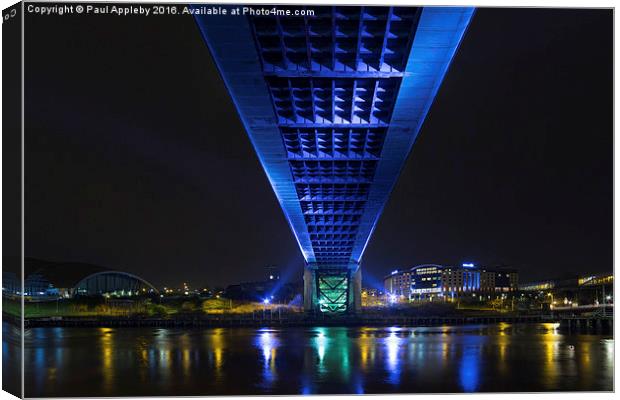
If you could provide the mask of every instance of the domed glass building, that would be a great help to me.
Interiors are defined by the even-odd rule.
[[[157,289],[143,278],[126,272],[111,270],[91,264],[70,262],[52,262],[34,259],[26,257],[25,262],[26,278],[24,282],[24,296],[36,298],[51,297],[63,297],[67,298],[79,296],[130,297],[158,293]],[[17,288],[21,285],[13,285]]]

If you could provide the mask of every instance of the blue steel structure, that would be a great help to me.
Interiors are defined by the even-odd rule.
[[[360,262],[371,235],[473,14],[474,8],[434,7],[334,7],[308,7],[315,15],[300,17],[262,16],[251,17],[195,15],[197,23],[223,78],[270,182],[297,240],[306,262],[304,277],[304,302],[306,310],[330,312],[356,311],[360,309],[361,283]]]

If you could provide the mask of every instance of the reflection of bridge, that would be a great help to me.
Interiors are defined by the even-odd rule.
[[[360,308],[362,256],[376,223],[401,170],[473,13],[473,8],[319,7],[314,7],[315,15],[306,17],[275,17],[196,16],[197,22],[222,75],[270,182],[291,226],[306,261],[304,277],[304,301],[306,310],[335,311],[354,311]]]

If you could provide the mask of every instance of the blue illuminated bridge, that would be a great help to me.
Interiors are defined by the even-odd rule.
[[[361,307],[361,260],[372,233],[473,14],[474,8],[423,7],[308,7],[315,15],[302,17],[254,16],[196,16],[196,20],[300,247],[306,262],[304,273],[304,306],[307,311],[338,312],[354,312]]]

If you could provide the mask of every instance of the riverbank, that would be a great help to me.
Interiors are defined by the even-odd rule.
[[[25,328],[44,327],[243,327],[253,328],[262,327],[373,326],[377,327],[396,326],[435,326],[510,323],[532,323],[559,322],[564,330],[592,330],[610,332],[613,328],[612,313],[562,313],[498,310],[475,308],[458,308],[452,303],[436,303],[397,305],[387,308],[364,308],[360,314],[345,314],[305,313],[297,308],[278,305],[236,304],[227,300],[203,301],[200,307],[198,303],[190,307],[188,301],[168,302],[164,305],[147,302],[132,303],[130,307],[116,305],[110,302],[97,302],[81,300],[60,302],[60,304],[44,303],[27,303],[24,324]],[[22,324],[18,307],[4,301],[3,320],[18,326]]]
[[[548,315],[508,315],[504,314],[469,316],[425,316],[421,317],[401,316],[352,315],[332,317],[298,314],[279,316],[275,315],[267,318],[256,316],[199,317],[154,318],[118,317],[58,317],[28,318],[23,322],[26,329],[38,327],[119,327],[188,328],[213,327],[223,328],[300,327],[386,327],[390,326],[411,327],[451,326],[470,325],[482,325],[504,323],[510,324],[539,323],[558,323],[561,330],[580,332],[585,331],[590,332],[609,333],[613,332],[613,318],[589,317],[567,317]],[[3,320],[18,326],[22,323],[15,316],[4,314]]]
[[[26,328],[39,327],[176,327],[287,327],[320,326],[430,326],[453,325],[509,323],[527,323],[558,322],[553,317],[544,315],[499,315],[459,316],[404,316],[352,315],[334,316],[297,314],[277,315],[260,315],[234,316],[188,316],[171,318],[143,317],[57,317],[27,318],[24,322]],[[8,322],[20,323],[19,318],[6,314],[2,317]]]

